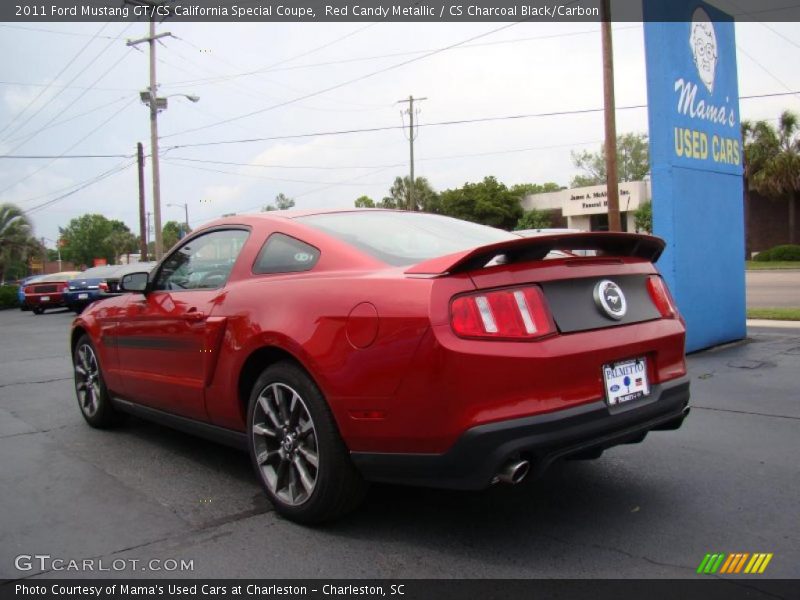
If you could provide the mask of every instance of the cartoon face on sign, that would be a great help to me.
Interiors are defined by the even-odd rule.
[[[713,93],[716,66],[718,57],[716,36],[714,28],[709,16],[703,8],[698,7],[693,13],[690,36],[690,46],[698,72],[700,78],[710,93]]]

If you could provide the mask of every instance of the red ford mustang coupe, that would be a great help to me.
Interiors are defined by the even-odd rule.
[[[259,479],[278,512],[297,521],[311,523],[335,518],[359,504],[369,480],[457,489],[480,489],[497,482],[516,483],[562,457],[593,458],[612,445],[641,442],[649,431],[678,429],[688,413],[689,388],[684,355],[684,324],[654,263],[664,248],[662,239],[621,233],[567,233],[531,238],[438,215],[376,210],[328,212],[273,212],[220,219],[194,232],[171,251],[151,273],[125,274],[120,287],[125,293],[93,304],[74,321],[71,338],[76,390],[83,417],[94,427],[111,426],[121,413],[131,413],[247,449]]]

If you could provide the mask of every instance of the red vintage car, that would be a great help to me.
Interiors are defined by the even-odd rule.
[[[77,271],[70,271],[47,275],[24,287],[24,291],[23,310],[31,310],[34,314],[41,315],[46,309],[55,308],[63,308],[65,305],[63,298],[64,292],[68,290],[68,286],[67,282],[81,273]]]
[[[121,413],[131,413],[247,449],[261,483],[278,512],[300,522],[320,522],[340,515],[359,504],[369,480],[457,489],[480,489],[498,482],[513,483],[563,457],[593,458],[612,445],[641,442],[649,431],[678,429],[688,413],[689,386],[684,355],[685,326],[655,265],[665,243],[656,237],[618,233],[567,233],[531,238],[438,215],[378,210],[275,212],[223,218],[191,233],[151,273],[126,274],[120,284],[124,294],[94,303],[74,321],[71,338],[77,396],[82,414],[92,427],[110,426]]]

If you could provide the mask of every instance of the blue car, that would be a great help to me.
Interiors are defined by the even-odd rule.
[[[145,263],[135,263],[128,265],[114,265],[94,267],[86,270],[78,277],[67,282],[68,288],[63,294],[64,302],[68,308],[77,314],[81,313],[86,306],[99,299],[118,292],[118,283],[123,275],[130,272],[149,271],[155,266],[156,262],[147,262]]]

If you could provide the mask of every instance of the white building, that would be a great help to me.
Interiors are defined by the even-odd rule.
[[[555,226],[560,226],[587,231],[602,231],[608,229],[607,189],[605,185],[600,185],[539,194],[528,195],[522,201],[522,206],[526,211],[533,209],[552,211]],[[621,182],[619,186],[619,205],[623,231],[635,232],[634,211],[643,203],[650,200],[650,188],[649,181]],[[566,225],[557,217],[566,218]]]

